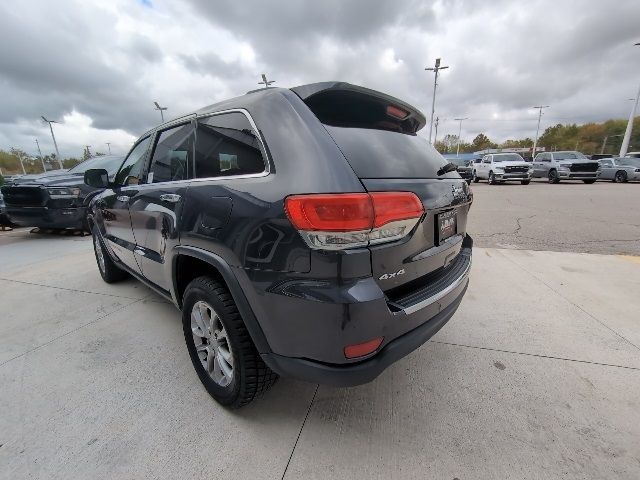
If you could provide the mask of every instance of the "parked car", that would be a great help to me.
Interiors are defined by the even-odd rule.
[[[122,156],[111,155],[91,158],[75,166],[64,173],[60,172],[25,176],[16,179],[1,188],[7,207],[7,215],[13,223],[18,225],[51,229],[87,229],[86,220],[86,209],[91,199],[102,190],[87,186],[84,182],[84,172],[91,168],[103,168],[111,175],[115,174],[123,160]]]
[[[528,185],[531,180],[531,166],[518,153],[497,153],[485,155],[479,163],[474,164],[473,179],[476,183],[483,179],[487,180],[491,185],[508,181],[519,181],[524,185]]]
[[[447,159],[452,163],[456,165],[456,170],[462,179],[464,179],[469,185],[473,178],[473,160],[459,160],[454,158]]]
[[[387,367],[424,343],[452,317],[467,289],[473,240],[466,234],[467,216],[473,198],[469,187],[425,139],[415,134],[426,122],[419,110],[389,95],[346,83],[326,82],[291,88],[262,89],[203,109],[148,131],[135,143],[112,183],[103,170],[88,170],[84,178],[90,186],[107,189],[91,202],[89,217],[99,272],[107,283],[132,274],[181,308],[184,335],[193,366],[206,389],[221,405],[240,407],[271,386],[279,374],[308,381],[347,386],[370,382]]]
[[[12,225],[7,215],[6,209],[6,205],[2,194],[0,191],[0,226],[12,226]]]
[[[625,157],[636,158],[640,158],[640,152],[635,151],[633,152],[628,152],[625,156]]]
[[[627,157],[621,158],[610,158],[599,160],[600,169],[599,180],[610,180],[618,183],[622,183],[630,181],[635,181],[640,180],[640,158],[631,158]]]
[[[581,180],[585,183],[590,184],[594,183],[598,177],[598,161],[589,159],[581,153],[576,151],[559,151],[553,152],[537,153],[533,163],[533,178],[547,178],[550,183],[558,183],[562,180]]]

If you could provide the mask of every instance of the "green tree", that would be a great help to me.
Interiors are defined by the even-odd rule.
[[[497,147],[497,145],[493,142],[483,133],[479,133],[474,139],[471,144],[472,151],[478,151]]]

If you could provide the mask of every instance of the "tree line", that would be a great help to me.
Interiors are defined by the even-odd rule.
[[[32,156],[28,154],[22,149],[12,148],[8,151],[0,149],[0,174],[5,176],[9,175],[22,174],[24,169],[24,173],[29,174],[43,173],[43,164],[47,171],[59,169],[60,166],[55,154],[41,156]],[[98,152],[91,154],[86,149],[81,157],[69,157],[62,160],[63,168],[68,169],[91,157],[104,155],[104,153]]]
[[[604,144],[604,153],[616,155],[619,151],[627,124],[627,120],[608,120],[601,123],[589,123],[581,125],[573,124],[559,124],[548,127],[538,139],[537,147],[545,147],[547,151],[560,150],[577,150],[587,154],[601,153]],[[510,139],[500,143],[494,142],[483,133],[479,133],[471,143],[460,141],[460,153],[472,153],[476,151],[493,148],[532,148],[534,140],[529,137],[522,139]],[[443,139],[436,142],[434,147],[441,153],[456,153],[459,136],[447,134]],[[633,129],[628,151],[640,150],[640,117],[635,117]]]

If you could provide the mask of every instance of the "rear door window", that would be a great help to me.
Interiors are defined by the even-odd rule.
[[[196,134],[195,161],[194,178],[204,178],[258,174],[265,171],[265,162],[258,137],[247,117],[238,111],[205,118],[199,121]]]

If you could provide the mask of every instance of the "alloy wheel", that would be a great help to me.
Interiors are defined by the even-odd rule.
[[[197,354],[203,367],[216,384],[225,387],[229,385],[233,379],[234,371],[234,365],[233,354],[227,332],[219,316],[210,304],[204,301],[197,301],[193,306],[191,312],[191,327],[193,339]]]

